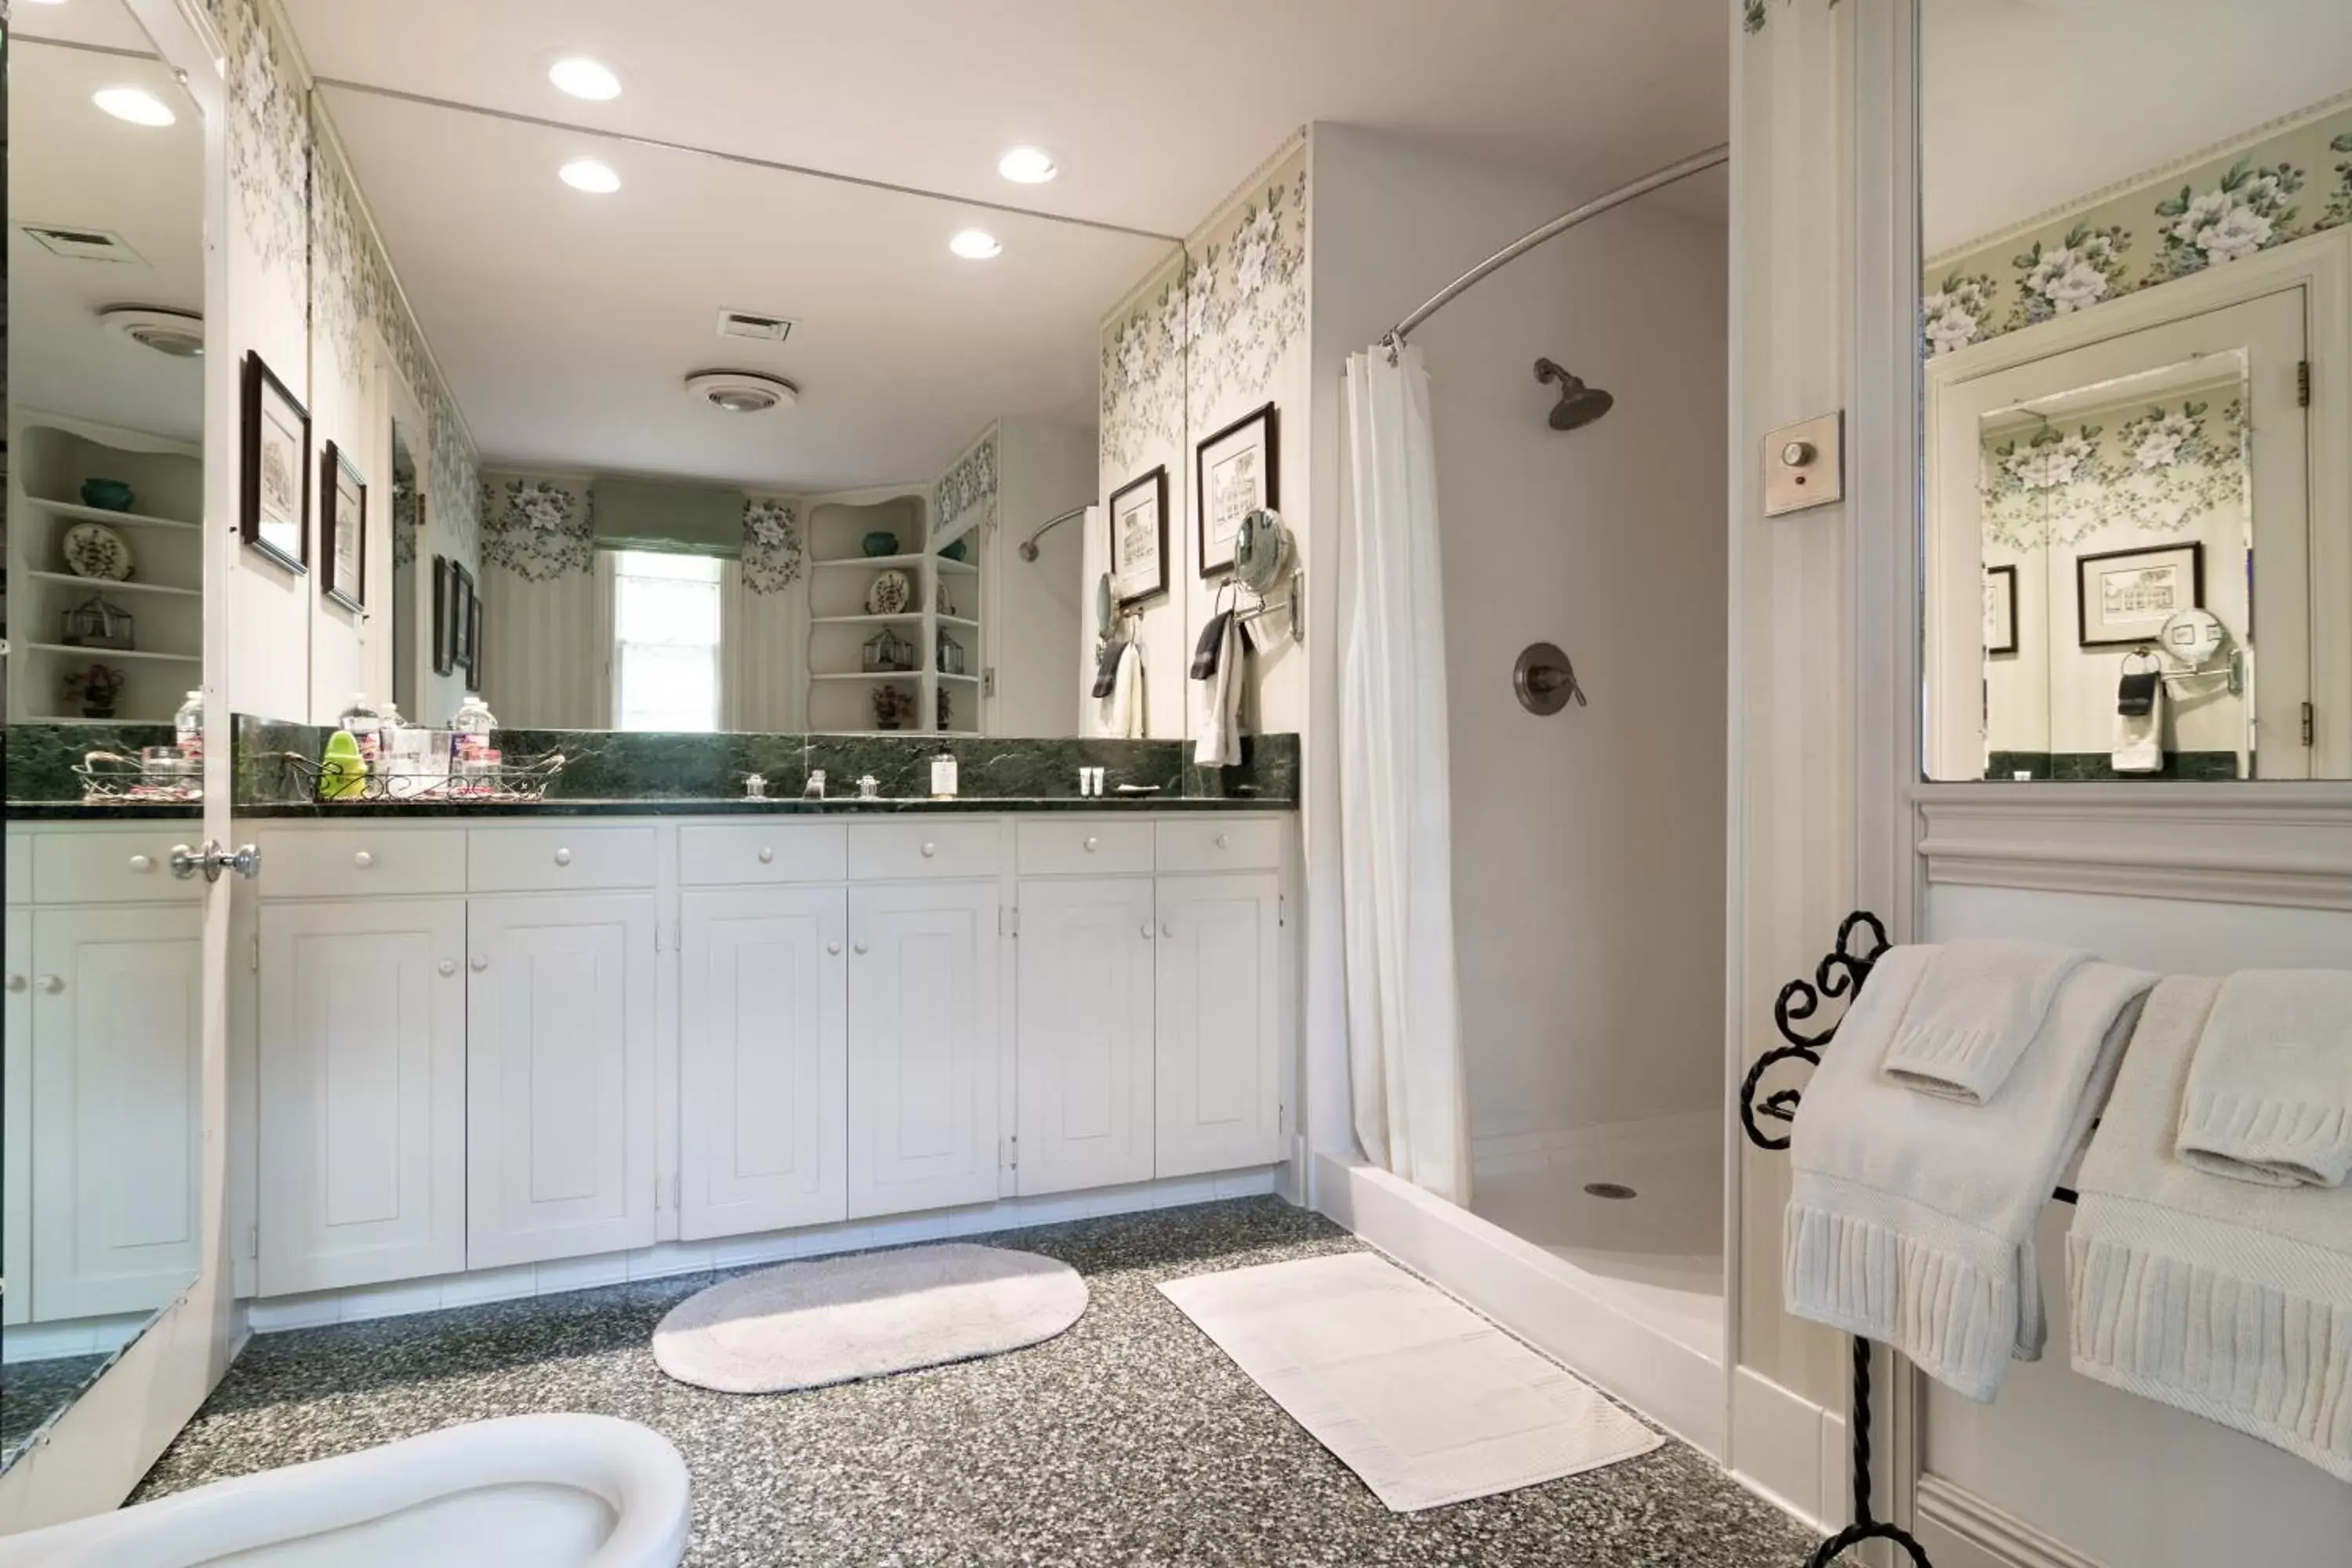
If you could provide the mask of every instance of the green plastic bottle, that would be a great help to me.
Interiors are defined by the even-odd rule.
[[[330,738],[323,752],[318,792],[320,798],[326,800],[342,799],[359,795],[365,789],[367,768],[358,740],[349,730],[339,729]]]

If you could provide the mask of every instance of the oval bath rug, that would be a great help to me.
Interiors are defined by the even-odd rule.
[[[1077,1272],[1060,1261],[1026,1252],[961,1242],[787,1263],[730,1279],[691,1296],[667,1313],[654,1332],[653,1352],[659,1368],[674,1379],[720,1392],[751,1394],[808,1389],[1010,1352],[1047,1340],[1076,1323],[1087,1304],[1087,1289]]]

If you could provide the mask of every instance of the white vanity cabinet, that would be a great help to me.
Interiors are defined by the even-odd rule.
[[[1019,894],[1017,995],[1017,1169],[1019,1192],[1033,1194],[1150,1180],[1154,1175],[1155,901],[1152,879],[1148,876],[1022,880]],[[1024,836],[1024,867],[1036,860]]]
[[[1155,1174],[1169,1177],[1272,1163],[1280,1158],[1281,887],[1278,875],[1271,870],[1219,875],[1163,876],[1158,885]]]

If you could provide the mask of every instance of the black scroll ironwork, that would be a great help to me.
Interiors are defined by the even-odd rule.
[[[1856,910],[1841,921],[1832,951],[1820,961],[1811,980],[1797,978],[1783,985],[1774,1004],[1774,1025],[1786,1043],[1765,1052],[1749,1069],[1739,1089],[1739,1115],[1748,1136],[1759,1149],[1787,1150],[1790,1138],[1765,1132],[1759,1120],[1791,1123],[1802,1097],[1800,1088],[1784,1088],[1759,1099],[1763,1077],[1772,1067],[1793,1060],[1819,1067],[1822,1050],[1832,1041],[1838,1026],[1832,1022],[1808,1035],[1800,1026],[1814,1017],[1825,1000],[1845,999],[1849,1007],[1890,942],[1884,922],[1872,912]],[[1808,1568],[1826,1568],[1852,1547],[1871,1540],[1889,1540],[1905,1552],[1915,1568],[1933,1568],[1923,1547],[1906,1530],[1874,1517],[1872,1500],[1871,1342],[1858,1336],[1853,1342],[1851,1436],[1853,1522],[1822,1542],[1809,1560]]]

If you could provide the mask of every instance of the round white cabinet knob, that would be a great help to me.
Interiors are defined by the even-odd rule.
[[[469,966],[475,973],[480,973],[487,970],[489,962],[487,954],[476,954],[469,960]]]
[[[135,872],[145,873],[153,869],[155,863],[152,856],[143,853],[131,855],[129,858],[129,868]]]
[[[1097,852],[1099,841],[1097,837],[1090,836],[1084,840],[1083,847],[1084,850],[1088,853]]]
[[[937,850],[937,846],[934,842],[925,841],[920,847],[920,854],[927,858],[935,857]]]
[[[5,975],[5,990],[12,994],[20,994],[26,991],[28,984],[27,978],[23,973],[10,973]]]
[[[66,987],[62,977],[54,973],[40,975],[37,982],[39,990],[46,994],[59,994]]]
[[[1144,922],[1140,929],[1140,934],[1143,939],[1150,940],[1153,935],[1153,928],[1150,922]]]
[[[868,944],[864,942],[859,942],[853,944],[856,954],[864,955],[869,952]]]
[[[826,943],[826,951],[829,955],[839,955],[842,951],[842,943],[838,941],[831,941]]]
[[[1171,922],[1163,922],[1161,929],[1162,936],[1169,939],[1173,939],[1176,935]]]
[[[372,867],[374,862],[372,852],[361,850],[354,853],[352,862],[355,868],[363,870]]]
[[[757,853],[757,858],[761,864],[772,864],[774,858],[774,852],[772,847],[761,847]]]
[[[1222,849],[1230,848],[1230,835],[1223,833],[1219,833],[1214,840],[1216,847]]]
[[[568,866],[572,861],[572,851],[567,847],[559,847],[554,854],[554,862],[560,866]]]
[[[457,965],[454,960],[444,959],[437,964],[438,972],[443,977],[453,976],[457,971]]]

